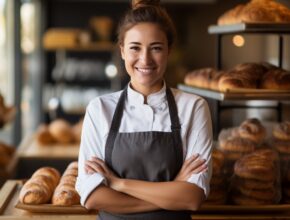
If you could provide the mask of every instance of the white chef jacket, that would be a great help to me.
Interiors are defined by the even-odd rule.
[[[85,160],[88,160],[95,156],[101,159],[105,160],[105,146],[114,112],[122,91],[101,96],[92,100],[87,107],[84,119],[82,131],[79,155],[79,165],[76,189],[80,195],[81,199],[81,203],[83,206],[87,198],[94,189],[104,181],[104,177],[98,173],[92,174],[86,174],[84,168]],[[201,158],[206,159],[209,170],[198,174],[194,174],[186,181],[195,184],[202,189],[207,197],[209,193],[209,184],[211,176],[212,127],[210,114],[208,106],[204,99],[196,95],[186,93],[176,89],[172,89],[178,109],[178,114],[181,126],[181,135],[183,147],[183,156],[184,160],[195,154],[199,154]],[[157,92],[147,96],[147,104],[144,104],[144,96],[128,86],[128,93],[120,126],[119,132],[135,132],[154,131],[171,132],[171,123],[166,96],[166,86],[164,82],[163,88]]]

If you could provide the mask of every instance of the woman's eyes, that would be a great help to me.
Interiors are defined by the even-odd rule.
[[[129,48],[131,49],[130,50],[136,51],[140,51],[142,49],[140,47],[134,46]],[[151,50],[154,51],[162,51],[162,47],[152,47]]]

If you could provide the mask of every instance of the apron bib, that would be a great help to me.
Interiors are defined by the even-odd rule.
[[[119,132],[123,111],[127,94],[127,86],[123,91],[117,104],[105,148],[105,162],[116,174],[122,178],[133,179],[156,182],[167,181],[172,181],[182,167],[183,161],[182,143],[181,139],[180,130],[181,129],[177,112],[177,109],[173,94],[169,88],[166,89],[166,93],[171,121],[171,132],[161,132],[157,131],[141,132]],[[191,220],[190,213],[187,211],[177,211],[159,210],[155,211],[132,214],[114,214],[102,211],[99,212],[99,219],[104,220],[119,220],[123,219],[146,220]]]

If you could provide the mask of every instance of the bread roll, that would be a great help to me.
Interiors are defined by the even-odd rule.
[[[290,10],[285,6],[273,0],[253,0],[245,4],[238,5],[234,8],[229,10],[219,17],[218,21],[218,25],[222,25],[242,23],[242,22],[247,23],[290,23]]]
[[[266,130],[265,128],[258,119],[254,118],[252,118],[244,121],[239,127],[238,131],[241,138],[245,138],[250,140],[258,144],[261,144],[264,140],[266,136]]]
[[[244,156],[237,161],[236,162],[234,166],[234,171],[237,176],[243,178],[247,178],[256,180],[261,181],[268,181],[273,182],[276,178],[278,174],[277,167],[274,158],[276,158],[276,153],[270,150],[261,150]]]
[[[63,175],[61,178],[60,182],[55,191],[53,195],[52,201],[53,205],[57,205],[66,206],[75,205],[80,203],[80,198],[76,190],[75,189],[76,177],[77,179],[78,171],[77,166],[78,166],[77,162],[73,162],[68,165],[68,166]]]
[[[50,167],[45,167],[37,170],[32,176],[24,185],[21,190],[19,196],[19,200],[21,203],[28,204],[40,204],[49,203],[51,199],[54,190],[59,181],[60,176],[59,172],[55,169]]]
[[[39,126],[39,127],[37,131],[36,138],[37,142],[41,145],[48,145],[52,144],[56,142],[55,138],[53,137],[49,131],[48,126],[46,125],[43,125]]]
[[[60,178],[60,174],[59,171],[54,168],[50,167],[42,167],[35,171],[33,175],[32,174],[32,178],[36,176],[41,175],[46,176],[52,179],[53,181],[54,187],[56,187],[59,182]]]
[[[289,90],[290,88],[290,72],[288,72],[282,69],[274,69],[276,70],[271,70],[266,73],[261,80],[259,88],[260,87],[261,89],[265,89],[284,90]]]
[[[74,141],[74,136],[70,124],[64,120],[60,119],[58,119],[50,123],[49,128],[48,128],[51,135],[55,138],[58,143],[66,144],[71,143]]]
[[[80,204],[80,197],[75,189],[75,187],[69,184],[60,184],[55,190],[52,199],[52,203],[53,205],[68,206]]]
[[[290,121],[287,121],[280,123],[274,126],[273,130],[273,134],[274,138],[275,138],[282,141],[290,141]]]
[[[210,86],[210,82],[213,77],[217,71],[213,68],[204,68],[196,70],[187,73],[184,80],[185,84],[202,88],[207,88],[207,90]]]

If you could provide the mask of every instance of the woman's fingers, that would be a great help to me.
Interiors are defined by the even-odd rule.
[[[200,170],[197,168],[199,168],[204,165],[205,165],[206,160],[204,159],[198,159],[194,161],[187,167],[187,169],[189,172],[194,171],[197,173],[199,173],[196,171]]]
[[[105,172],[100,164],[99,164],[94,161],[87,160],[85,163],[85,169],[95,171],[93,172],[97,172],[103,174],[105,173]]]
[[[195,154],[193,155],[186,160],[185,161],[182,168],[186,169],[189,165],[199,157],[199,154]]]

